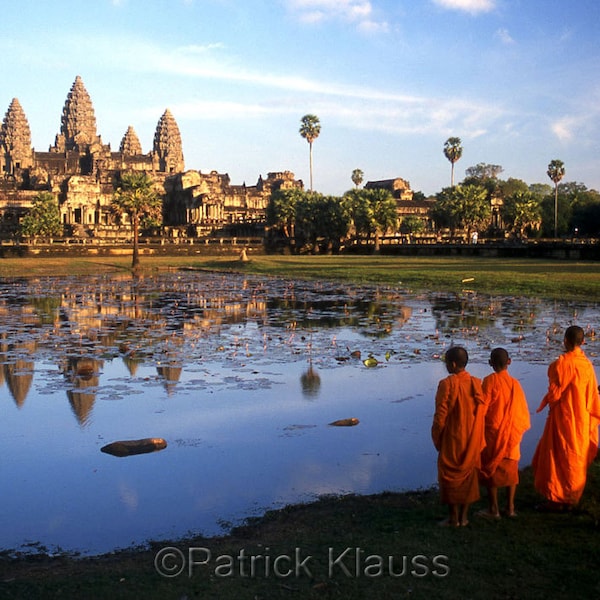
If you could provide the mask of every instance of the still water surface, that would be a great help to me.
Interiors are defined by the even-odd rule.
[[[436,383],[446,375],[440,356],[451,343],[466,345],[470,355],[469,372],[482,378],[490,372],[487,360],[492,347],[504,345],[512,355],[511,373],[521,380],[530,405],[533,426],[522,442],[522,466],[530,461],[546,417],[533,412],[545,390],[547,364],[560,353],[563,329],[574,322],[588,330],[587,356],[597,365],[599,344],[595,336],[600,314],[597,304],[546,303],[540,300],[483,296],[467,289],[462,294],[418,293],[391,287],[358,287],[216,273],[178,272],[137,279],[126,277],[20,279],[0,282],[0,490],[0,549],[70,551],[92,554],[192,533],[219,534],[246,518],[286,504],[310,500],[321,494],[367,493],[428,487],[436,483],[436,455],[429,437]],[[120,458],[99,451],[111,441],[161,436],[169,443],[165,451]],[[356,427],[331,427],[328,423],[353,416],[361,421]],[[370,355],[378,361],[373,368],[363,364]]]

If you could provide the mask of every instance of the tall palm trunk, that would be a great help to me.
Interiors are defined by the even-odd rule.
[[[555,191],[554,214],[554,238],[556,239],[558,236],[557,232],[558,230],[558,182],[555,182]]]
[[[310,141],[309,144],[309,161],[310,183],[310,190],[312,193],[313,189],[313,158],[312,145],[312,141]]]

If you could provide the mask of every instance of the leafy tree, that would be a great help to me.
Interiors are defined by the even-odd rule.
[[[365,234],[369,239],[373,234],[375,238],[375,252],[379,252],[380,235],[385,234],[388,230],[396,228],[398,221],[396,201],[388,190],[380,189],[355,189],[346,192],[344,198],[357,234]]]
[[[139,266],[139,230],[141,221],[145,218],[158,219],[161,212],[162,202],[160,197],[154,188],[153,180],[145,173],[141,172],[126,172],[121,175],[120,184],[113,194],[112,205],[113,211],[118,214],[125,213],[129,216],[133,232],[133,244],[132,269],[136,270]]]
[[[45,191],[41,191],[34,197],[30,211],[21,220],[19,229],[22,236],[37,236],[50,237],[62,235],[63,229],[58,202],[52,193]]]
[[[320,121],[316,115],[308,114],[301,118],[301,126],[299,130],[300,135],[307,140],[309,147],[310,186],[310,191],[313,191],[313,159],[312,146],[315,139],[319,136],[321,129]]]
[[[321,195],[313,192],[304,192],[299,198],[296,204],[295,228],[297,243],[299,250],[308,245],[312,253],[316,252],[318,234],[319,228],[317,213],[318,200]]]
[[[518,190],[504,199],[504,203],[500,211],[502,218],[508,229],[512,231],[520,237],[524,235],[526,229],[532,230],[541,224],[541,203],[539,198],[529,190]]]
[[[526,182],[520,179],[510,178],[507,180],[498,182],[498,191],[500,196],[505,199],[519,192],[531,192],[540,201],[544,194],[540,195],[534,193]]]
[[[425,225],[422,219],[416,216],[410,215],[403,218],[400,224],[400,232],[411,234],[416,233],[421,233],[425,229]]]
[[[551,193],[543,198],[541,202],[542,222],[542,235],[545,237],[553,237],[565,235],[569,232],[572,213],[571,203],[568,196],[560,192],[560,185],[557,194]]]
[[[350,226],[350,218],[345,204],[337,197],[296,189],[278,190],[272,193],[266,211],[267,224],[272,227],[280,228],[285,237],[293,238],[299,250],[308,245],[312,253],[316,251],[321,240],[330,249],[339,249],[342,239],[347,236]]]
[[[283,189],[275,190],[271,195],[266,210],[266,221],[268,226],[279,228],[285,237],[290,238],[294,236],[294,227],[296,219],[296,208],[298,201],[304,197],[305,192],[297,188],[291,189]]]
[[[461,139],[458,137],[450,137],[445,142],[443,151],[446,158],[450,161],[451,165],[451,186],[454,187],[454,166],[457,161],[461,158],[463,150],[461,143]]]
[[[439,227],[449,227],[453,233],[458,229],[467,229],[468,235],[472,231],[486,226],[491,214],[491,208],[487,196],[487,192],[484,187],[475,185],[460,185],[453,187],[445,188],[436,195],[436,202],[432,210],[432,216]]]
[[[296,225],[297,235],[300,241],[300,246],[308,246],[312,253],[316,253],[319,243],[323,242],[328,249],[339,249],[341,239],[347,235],[350,225],[350,220],[345,206],[340,199],[332,196],[325,196],[312,192],[305,192],[296,205]]]
[[[351,225],[349,213],[346,206],[341,198],[333,196],[323,196],[320,201],[317,212],[320,225],[318,229],[319,235],[324,238],[328,250],[338,251],[341,245],[341,241],[347,237]]]
[[[574,232],[576,230],[579,235],[598,237],[600,233],[600,194],[595,190],[588,190],[584,185],[582,189],[578,191],[572,203],[572,209],[571,226]]]
[[[573,208],[572,223],[573,230],[580,235],[596,237],[600,237],[600,194],[592,189],[585,199],[578,202]]]
[[[568,201],[570,212],[570,218],[567,231],[574,233],[576,229],[578,234],[588,236],[597,236],[600,231],[600,221],[599,217],[600,203],[600,194],[594,190],[590,190],[582,183],[569,182],[559,185],[559,198],[564,197]]]
[[[500,165],[496,165],[484,163],[478,163],[477,165],[470,167],[465,170],[465,177],[461,185],[479,185],[483,187],[487,190],[489,200],[498,195],[501,181],[497,178],[503,169]]]
[[[476,166],[468,167],[465,171],[465,179],[469,179],[472,178],[482,182],[488,179],[498,179],[499,174],[503,172],[503,168],[499,165],[495,165],[486,163],[478,163]]]
[[[555,159],[548,164],[547,175],[553,181],[555,186],[554,221],[554,237],[556,238],[558,234],[558,185],[564,176],[565,174],[565,168],[564,164],[561,160]]]
[[[355,186],[358,188],[361,184],[363,180],[364,175],[363,171],[357,168],[353,170],[351,177],[351,179]]]
[[[552,192],[552,187],[548,184],[539,183],[529,184],[529,190],[541,200],[542,198],[551,194]]]

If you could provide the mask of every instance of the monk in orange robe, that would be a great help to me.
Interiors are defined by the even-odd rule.
[[[549,411],[543,433],[539,441],[532,461],[535,489],[549,501],[542,508],[564,510],[579,503],[586,483],[588,468],[596,456],[598,448],[598,427],[600,423],[600,399],[594,368],[581,347],[584,342],[584,332],[581,327],[571,326],[565,331],[564,344],[566,352],[550,365],[548,370],[549,388],[536,412],[540,412],[548,404]]]
[[[509,374],[508,370],[511,360],[505,348],[494,348],[491,353],[489,363],[495,372],[483,378],[482,386],[486,399],[487,409],[485,419],[485,437],[486,445],[482,453],[482,462],[480,481],[488,490],[488,510],[478,511],[478,515],[499,520],[498,488],[506,487],[507,493],[506,515],[510,517],[516,516],[514,501],[519,478],[520,443],[523,435],[530,427],[530,417],[525,395],[519,382]]]
[[[484,434],[485,400],[480,380],[470,375],[466,370],[468,359],[467,351],[463,347],[455,346],[446,351],[445,362],[449,376],[439,382],[435,400],[435,411],[431,432],[433,443],[438,452],[438,478],[441,501],[449,506],[449,518],[440,524],[452,526],[464,526],[468,524],[468,512],[470,504],[479,499],[478,473],[481,462],[481,452],[485,444]]]

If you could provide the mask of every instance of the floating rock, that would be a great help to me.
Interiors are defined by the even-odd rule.
[[[355,426],[359,424],[359,419],[355,418],[348,418],[346,419],[342,419],[331,422],[329,425],[334,426]]]
[[[120,457],[148,453],[161,450],[167,447],[167,442],[161,438],[143,438],[145,439],[116,441],[102,447],[101,451],[105,453]]]

